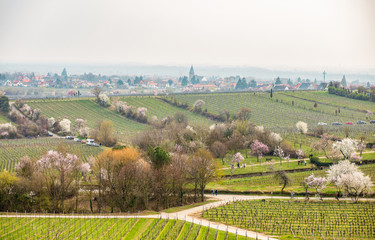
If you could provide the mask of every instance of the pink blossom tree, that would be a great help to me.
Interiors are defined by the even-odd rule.
[[[263,154],[265,154],[269,152],[269,150],[268,146],[257,140],[255,140],[250,146],[252,153],[253,154],[257,156],[257,162],[259,162],[259,159],[262,158]]]
[[[318,197],[322,200],[321,194],[322,190],[326,187],[327,181],[328,180],[324,177],[314,176],[314,173],[311,174],[311,175],[305,178],[305,183],[307,188],[311,188],[310,187],[315,189]]]
[[[73,191],[72,187],[72,183],[74,180],[74,176],[80,167],[80,163],[78,157],[75,155],[67,153],[66,154],[62,153],[52,150],[50,150],[37,161],[36,164],[38,171],[41,173],[43,181],[42,184],[46,187],[47,191],[51,198],[54,204],[55,209],[58,209],[58,203],[60,200],[60,209],[64,212],[64,202],[66,194]]]
[[[67,91],[67,96],[76,96],[77,94],[77,92],[75,90],[71,89]]]

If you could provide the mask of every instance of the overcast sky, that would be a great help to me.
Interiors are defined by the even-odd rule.
[[[369,0],[223,0],[132,0],[31,0],[0,0],[0,62],[11,63],[21,62],[25,63],[118,63],[162,64],[177,65],[200,65],[252,66],[283,69],[334,70],[375,70],[375,0]]]

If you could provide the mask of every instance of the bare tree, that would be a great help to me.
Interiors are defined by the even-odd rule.
[[[206,150],[202,149],[198,149],[189,160],[188,174],[193,183],[194,187],[194,199],[196,200],[198,189],[200,190],[201,200],[204,201],[204,191],[207,184],[214,179],[218,177],[218,167],[216,161],[212,156],[211,153]]]
[[[98,87],[94,87],[91,91],[92,94],[96,97],[96,101],[99,102],[99,95],[101,94],[102,90],[102,89]]]
[[[210,147],[210,150],[214,157],[219,158],[222,160],[222,164],[224,165],[224,158],[227,152],[227,148],[225,144],[224,144],[219,141],[215,141]]]

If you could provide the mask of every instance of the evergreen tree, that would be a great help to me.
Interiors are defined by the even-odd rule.
[[[253,88],[255,88],[257,86],[257,82],[253,79],[252,81],[251,79],[249,86]]]
[[[275,84],[278,85],[278,84],[282,84],[280,77],[277,77]]]
[[[182,79],[181,86],[187,86],[188,84],[188,77],[186,76],[185,75]]]
[[[1,96],[0,99],[0,111],[4,113],[8,113],[9,111],[9,100],[7,96]]]
[[[288,85],[292,86],[293,84],[293,83],[290,78],[289,78],[287,82]]]

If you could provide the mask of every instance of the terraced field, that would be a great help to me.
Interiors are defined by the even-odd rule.
[[[32,158],[38,158],[49,150],[56,150],[60,144],[64,143],[68,148],[69,152],[75,154],[80,157],[81,161],[86,161],[91,156],[95,156],[102,152],[103,148],[93,147],[89,146],[75,142],[71,140],[60,139],[52,138],[40,138],[36,139],[28,139],[6,140],[0,140],[0,171],[6,169],[11,172],[14,170],[15,165],[19,162],[22,157],[26,155]]]
[[[124,97],[120,100],[127,102],[129,105],[137,107],[145,107],[148,109],[146,115],[150,118],[153,116],[157,116],[159,120],[163,119],[165,117],[170,116],[174,116],[176,113],[181,112],[187,116],[190,124],[199,124],[205,126],[209,126],[215,123],[214,122],[198,114],[193,113],[184,109],[179,108],[171,105],[161,100],[151,96],[138,96],[136,97]]]
[[[128,143],[135,134],[148,129],[149,125],[142,124],[124,117],[107,108],[102,107],[92,101],[87,99],[83,100],[77,100],[71,99],[69,100],[49,100],[45,101],[41,100],[27,101],[27,103],[32,108],[39,108],[44,116],[48,117],[53,117],[56,119],[66,118],[72,121],[72,125],[78,117],[85,120],[90,128],[95,128],[99,120],[110,120],[113,122],[116,133],[120,141]]]
[[[127,240],[140,239],[154,239],[161,240],[167,239],[174,240],[197,239],[201,240],[208,239],[210,240],[219,239],[245,240],[244,236],[235,236],[234,234],[195,224],[179,220],[132,218],[128,219],[120,218],[44,218],[8,218],[2,217],[0,220],[0,239],[94,239],[123,239]]]
[[[233,203],[204,211],[203,217],[210,220],[245,228],[256,231],[264,232],[269,234],[281,236],[281,239],[375,239],[375,204],[371,202],[366,202],[354,204],[345,202],[331,202],[327,201],[321,202],[290,201],[284,200],[269,200],[265,201],[259,200],[251,201],[237,201]]]

